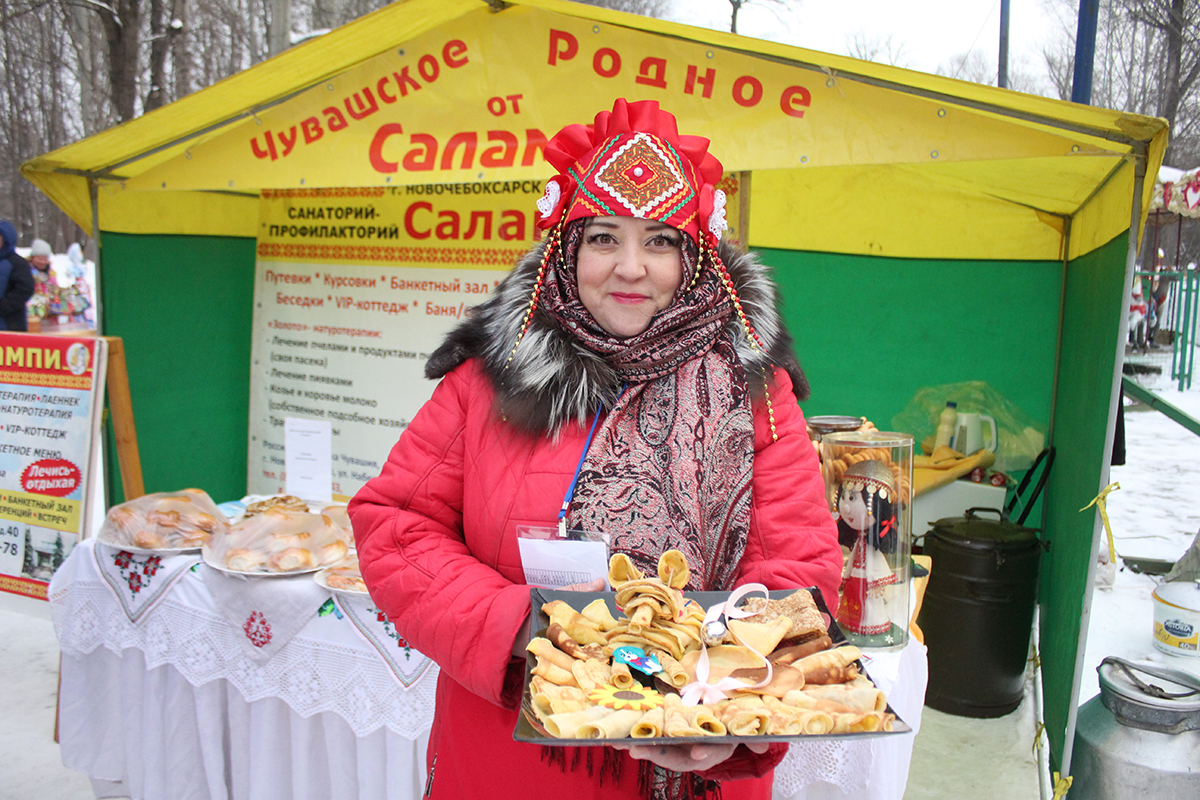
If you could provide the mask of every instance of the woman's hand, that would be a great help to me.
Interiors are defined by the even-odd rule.
[[[628,751],[631,757],[638,760],[648,760],[666,769],[677,772],[688,772],[705,771],[717,766],[727,760],[738,746],[733,744],[714,744],[692,743],[661,746],[646,746],[618,743],[612,743],[615,749]],[[743,743],[752,751],[759,754],[765,753],[769,747],[769,742],[750,741]]]
[[[531,636],[529,629],[529,621],[527,617],[525,626],[515,639],[512,651],[513,658],[525,659],[525,647],[529,643]],[[594,592],[603,591],[605,587],[605,578],[597,578],[592,581],[561,587],[559,591],[583,591]]]

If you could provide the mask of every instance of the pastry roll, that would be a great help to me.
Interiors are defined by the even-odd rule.
[[[616,739],[628,737],[633,728],[644,715],[644,711],[632,709],[624,709],[583,724],[579,728],[577,738],[596,739]]]
[[[268,561],[269,568],[278,572],[287,572],[314,567],[314,560],[311,551],[300,547],[290,547],[271,555]]]
[[[592,658],[585,661],[575,660],[572,665],[571,670],[580,688],[589,692],[611,682],[611,668],[606,660]]]
[[[553,664],[570,674],[576,659],[556,648],[550,640],[543,637],[534,637],[527,645],[525,649],[538,658],[539,663],[544,662]]]
[[[875,687],[859,687],[848,688],[841,686],[823,686],[819,685],[806,688],[805,693],[813,697],[838,703],[849,707],[860,712],[882,712],[886,710],[887,702],[884,693]]]
[[[551,715],[543,722],[548,733],[555,738],[565,738],[569,739],[584,738],[580,733],[580,729],[589,722],[593,722],[603,717],[616,713],[611,709],[601,706],[592,706],[584,710]]]
[[[135,533],[132,538],[132,544],[136,547],[148,549],[156,549],[164,546],[164,538],[158,535],[157,531],[151,529],[149,530],[140,530]]]
[[[348,550],[346,543],[340,540],[336,540],[324,545],[319,549],[320,563],[326,565],[335,563],[346,557]]]
[[[265,557],[263,552],[241,548],[232,548],[225,555],[225,565],[232,570],[246,572],[261,571],[264,565]]]

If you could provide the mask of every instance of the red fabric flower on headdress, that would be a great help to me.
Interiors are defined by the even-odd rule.
[[[547,183],[546,194],[538,204],[540,215],[538,227],[546,230],[561,222],[589,216],[629,216],[660,221],[684,231],[698,242],[700,231],[712,231],[718,238],[724,227],[724,193],[714,189],[723,174],[720,162],[708,152],[709,139],[678,134],[675,116],[660,109],[657,101],[629,102],[618,98],[611,112],[598,112],[592,125],[573,124],[564,128],[545,145],[545,159],[560,172]]]

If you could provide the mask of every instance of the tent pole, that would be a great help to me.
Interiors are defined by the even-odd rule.
[[[91,234],[95,249],[95,254],[97,291],[93,292],[93,298],[98,334],[104,335],[104,325],[102,311],[102,293],[98,290],[101,283],[100,273],[101,257],[101,242],[99,226],[98,193],[98,179],[89,176],[88,181],[89,198],[91,211]]]
[[[1128,334],[1128,311],[1132,298],[1132,285],[1135,274],[1138,249],[1137,235],[1141,212],[1147,148],[1143,145],[1135,149],[1135,173],[1122,302],[1120,310],[1114,372],[1109,398],[1109,411],[1098,492],[1111,482],[1111,456],[1115,435],[1116,416],[1120,411],[1125,344]],[[1074,674],[1068,710],[1061,763],[1061,775],[1070,776],[1074,738],[1078,715],[1079,693],[1085,661],[1087,639],[1097,567],[1097,556],[1104,532],[1098,508],[1093,513],[1093,543],[1085,586]]]

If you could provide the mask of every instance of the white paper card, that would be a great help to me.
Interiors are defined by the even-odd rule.
[[[522,561],[526,583],[545,588],[559,588],[604,577],[607,587],[608,563],[607,545],[602,541],[571,541],[558,538],[548,539],[518,538],[519,551]]]
[[[307,500],[328,502],[332,501],[332,430],[330,421],[285,417],[285,449],[286,493]]]

